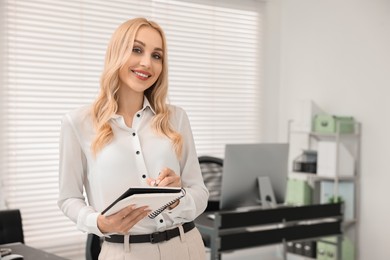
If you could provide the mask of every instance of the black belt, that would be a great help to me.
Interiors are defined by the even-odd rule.
[[[129,243],[157,243],[170,240],[172,238],[179,236],[180,234],[179,227],[172,229],[160,232],[156,232],[151,234],[141,235],[131,235],[130,234]],[[113,243],[124,243],[124,236],[122,235],[112,235],[109,237],[105,237],[105,241]],[[195,225],[193,221],[192,221],[182,225],[183,229],[185,233],[191,230],[195,227]]]

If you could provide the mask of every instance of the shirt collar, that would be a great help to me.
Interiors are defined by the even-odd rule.
[[[154,110],[150,104],[150,103],[146,96],[144,96],[144,99],[142,111],[143,111],[147,108],[151,108],[150,109],[154,115],[156,114]]]
[[[144,95],[143,106],[140,111],[145,111],[148,107],[154,115],[156,114],[154,110],[151,106],[149,101],[146,96],[145,97]],[[113,114],[111,117],[112,119],[116,119],[122,117],[122,116],[117,114]]]

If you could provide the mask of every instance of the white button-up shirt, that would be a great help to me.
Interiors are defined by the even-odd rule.
[[[95,136],[95,132],[90,115],[91,107],[86,106],[70,112],[64,116],[62,123],[60,142],[59,197],[58,204],[63,213],[77,224],[78,228],[85,232],[103,235],[97,227],[97,216],[119,196],[131,186],[149,186],[146,182],[147,177],[156,178],[163,168],[168,167],[181,177],[182,186],[186,189],[186,196],[180,200],[179,205],[172,210],[167,210],[154,219],[144,218],[130,230],[130,234],[146,234],[167,229],[182,223],[193,220],[205,210],[208,198],[208,192],[203,181],[188,117],[183,109],[170,105],[170,122],[173,128],[183,136],[183,142],[182,157],[178,158],[170,140],[166,137],[157,135],[150,125],[155,114],[148,101],[145,97],[142,109],[135,114],[131,128],[126,125],[123,117],[119,115],[113,116],[110,122],[114,135],[112,141],[108,144],[94,157],[91,151],[91,143]],[[84,198],[84,188],[88,199],[88,204]]]

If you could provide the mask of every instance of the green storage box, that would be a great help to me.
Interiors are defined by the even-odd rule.
[[[337,250],[336,246],[325,242],[318,241],[317,244],[317,260],[330,260],[337,259]],[[354,260],[355,258],[355,250],[352,241],[346,237],[345,236],[342,242],[342,260]],[[333,237],[329,237],[322,240],[324,240],[329,241],[335,243],[337,238]]]
[[[286,204],[295,206],[297,205],[301,206],[302,205],[310,205],[312,202],[312,189],[308,183],[306,181],[294,179],[288,179],[287,185]]]
[[[355,128],[355,125],[353,117],[344,117],[332,115],[323,114],[319,114],[314,116],[313,132],[324,133],[336,133],[337,128],[337,124],[339,124],[340,130],[339,128],[339,133],[353,133]]]

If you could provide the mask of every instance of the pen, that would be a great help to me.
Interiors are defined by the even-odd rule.
[[[153,182],[153,186],[156,187],[157,187],[160,182],[160,180],[156,180],[154,181]],[[160,171],[158,175],[160,175],[161,172]]]

